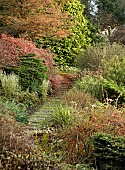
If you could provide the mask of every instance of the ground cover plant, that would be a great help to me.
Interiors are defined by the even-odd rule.
[[[8,99],[8,101],[4,99],[1,97],[0,100],[0,106],[2,114],[5,115],[12,117],[17,121],[20,122],[24,123],[28,123],[27,115],[26,110],[27,112],[25,104],[21,103],[18,103],[18,104],[14,101],[9,101]]]

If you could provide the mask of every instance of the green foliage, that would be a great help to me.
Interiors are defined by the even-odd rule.
[[[35,56],[33,55],[28,55],[28,56],[21,58],[21,60],[19,64],[19,67],[13,67],[15,68],[9,67],[11,68],[5,68],[5,71],[8,72],[13,72],[19,76],[19,82],[21,86],[21,90],[24,91],[29,90],[29,92],[36,92],[40,95],[41,95],[40,92],[41,94],[40,89],[41,84],[42,86],[43,79],[47,78],[47,73],[46,75],[47,70],[48,69],[44,66],[43,61],[32,56]]]
[[[122,45],[116,44],[112,44],[112,45],[108,43],[109,44],[101,43],[99,44],[98,44],[91,46],[86,49],[84,49],[82,53],[79,55],[78,59],[77,66],[83,70],[86,69],[88,69],[92,71],[99,70],[103,70],[105,62],[107,63],[109,60],[110,59],[114,56],[124,56],[125,54],[125,49]]]
[[[71,29],[71,35],[65,38],[60,39],[50,38],[44,37],[46,38],[39,38],[37,41],[39,45],[40,43],[42,47],[50,47],[52,51],[54,54],[55,61],[60,65],[66,65],[66,64],[70,65],[74,65],[77,59],[77,56],[78,54],[83,48],[88,46],[89,45],[90,45],[91,40],[90,36],[90,32],[87,19],[83,16],[84,7],[79,0],[74,0],[72,1],[68,0],[64,5],[64,6],[63,10],[67,12],[72,19],[73,25]]]
[[[104,62],[103,66],[104,66],[103,72],[102,74],[103,76],[107,81],[104,82],[106,86],[104,87],[107,88],[107,93],[110,98],[112,98],[111,96],[115,95],[117,97],[121,98],[121,103],[125,101],[125,78],[124,80],[125,74],[125,60],[124,56],[118,55],[118,56],[116,55],[114,56],[110,59],[109,60]]]
[[[16,121],[24,123],[28,123],[27,117],[26,114],[26,106],[22,103],[20,103],[16,104],[15,101],[7,101],[1,100],[0,102],[0,106],[2,113],[2,114],[11,116],[15,118],[16,120]]]
[[[53,108],[52,119],[54,121],[54,125],[58,127],[59,125],[59,127],[63,127],[67,126],[71,124],[73,119],[73,108],[60,104],[54,109]]]
[[[49,89],[49,80],[44,79],[41,86],[40,85],[41,89],[41,92],[40,92],[42,96],[42,99],[45,100],[47,96],[47,93]]]
[[[124,169],[125,167],[125,138],[118,136],[120,137],[113,137],[113,136],[101,133],[95,135],[93,140],[94,148],[94,164],[97,169],[107,170],[111,169],[116,170]]]
[[[111,103],[116,105],[121,104],[125,102],[125,87],[117,84],[113,79],[107,79],[102,77],[102,76],[87,75],[83,77],[82,76],[81,80],[76,81],[74,85],[76,88],[82,90],[84,92],[89,93],[93,96],[97,98],[99,101],[103,102],[107,102],[108,98],[110,100],[111,98],[112,102]]]
[[[108,99],[108,98],[112,100],[112,104],[115,104],[117,106],[119,104],[124,104],[125,100],[125,87],[121,85],[118,85],[117,82],[113,81],[115,80],[109,79],[103,79],[103,89],[104,97]]]
[[[120,55],[114,55],[112,58],[107,61],[105,61],[104,66],[103,76],[108,80],[109,79],[110,79],[117,83],[117,85],[119,85],[124,86],[125,84],[125,57]]]
[[[15,100],[18,104],[18,102],[21,103],[25,104],[29,106],[38,104],[40,101],[38,94],[34,92],[29,92],[28,88],[26,91],[21,91],[21,88],[19,84],[19,77],[13,73],[11,74],[7,74],[9,75],[3,74],[0,75],[1,85],[1,95],[5,97],[7,98],[5,99]],[[41,93],[43,93],[42,91]]]
[[[76,67],[64,65],[60,65],[62,66],[59,66],[59,70],[63,72],[74,74],[80,74],[80,70]]]
[[[91,75],[87,75],[83,77],[82,76],[81,80],[76,81],[74,85],[77,89],[83,90],[83,92],[86,92],[91,94],[95,97],[101,100],[102,100],[103,85],[102,82],[101,77],[99,77]]]
[[[16,102],[22,103],[26,105],[27,106],[34,106],[38,105],[41,101],[37,93],[33,92],[29,92],[29,90],[25,90],[27,91],[22,91],[19,93],[17,93],[14,99],[16,100]]]

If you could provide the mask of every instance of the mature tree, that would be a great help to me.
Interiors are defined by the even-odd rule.
[[[0,33],[7,33],[11,34],[15,36],[21,35],[32,38],[42,36],[46,37],[47,36],[65,37],[65,36],[69,35],[69,30],[71,22],[66,23],[70,19],[66,12],[62,12],[62,3],[56,0],[1,0],[0,3],[0,12],[1,10],[0,19]]]

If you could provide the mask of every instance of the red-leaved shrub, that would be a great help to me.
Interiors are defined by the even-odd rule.
[[[29,54],[35,54],[35,57],[38,58],[43,59],[44,63],[48,68],[48,75],[50,82],[51,80],[52,86],[54,88],[60,85],[60,81],[56,73],[52,71],[54,66],[55,66],[55,61],[53,60],[53,56],[50,49],[45,49],[37,48],[34,43],[23,38],[15,38],[11,36],[4,34],[2,34],[0,40],[0,68],[5,68],[9,66],[10,67],[17,67],[19,63],[21,57],[27,56]]]
[[[45,50],[37,48],[34,43],[23,38],[15,38],[5,34],[2,34],[0,40],[0,67],[13,66],[17,66],[20,58],[21,57],[25,56],[32,53],[35,54],[36,57],[39,58],[43,59],[45,61],[45,65],[48,67],[53,67],[51,66],[55,65],[51,51],[49,49],[45,49]]]

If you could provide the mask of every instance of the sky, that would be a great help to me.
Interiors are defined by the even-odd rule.
[[[92,7],[93,5],[93,10],[92,15],[96,15],[95,14],[97,10],[97,6],[96,6],[94,1],[91,1]]]

